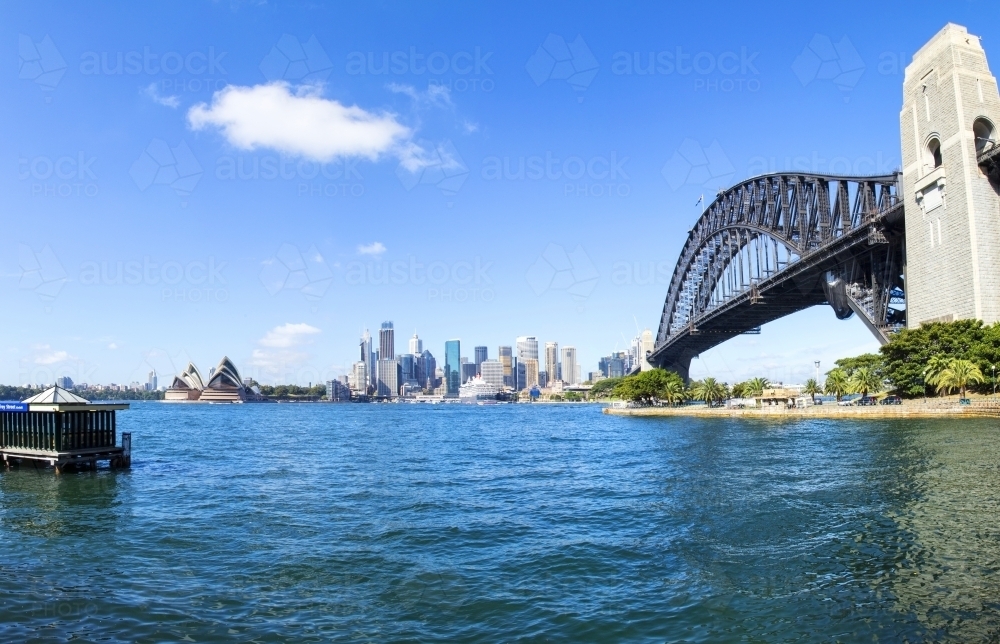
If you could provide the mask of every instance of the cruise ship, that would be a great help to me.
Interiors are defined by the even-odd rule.
[[[463,402],[496,401],[501,389],[497,386],[487,382],[477,375],[459,387],[459,398]]]

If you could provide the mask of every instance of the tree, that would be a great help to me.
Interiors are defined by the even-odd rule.
[[[592,399],[596,399],[602,397],[614,396],[613,392],[616,386],[624,379],[618,376],[617,378],[606,378],[595,383],[589,391],[588,395]]]
[[[727,394],[726,387],[723,383],[719,383],[716,379],[710,377],[693,384],[691,393],[695,399],[705,401],[710,407],[716,402],[720,402],[726,399]]]
[[[970,384],[982,383],[986,379],[977,365],[971,361],[957,358],[949,361],[948,366],[936,375],[935,382],[939,392],[946,392],[956,389],[960,390],[962,399],[966,397],[966,387]]]
[[[866,366],[863,366],[855,368],[849,379],[848,385],[852,392],[857,393],[861,393],[863,397],[867,397],[869,392],[874,392],[881,391],[883,385],[883,381],[879,374],[871,368]]]
[[[731,396],[734,398],[742,398],[746,396],[746,383],[739,382],[732,385],[731,390]]]
[[[844,370],[838,367],[828,372],[824,388],[826,394],[834,395],[838,403],[844,395],[849,392],[848,376]]]
[[[925,394],[925,384],[932,384],[924,371],[933,364],[935,357],[944,362],[953,358],[973,360],[985,372],[1000,356],[1000,328],[997,324],[986,328],[980,320],[960,320],[953,322],[938,322],[924,324],[915,329],[903,329],[891,335],[890,342],[879,349],[884,361],[883,374],[892,387],[902,395],[909,397],[919,397]]]
[[[683,380],[675,373],[660,369],[653,369],[623,378],[618,382],[613,391],[614,395],[622,399],[650,404],[658,400],[668,400],[668,391],[672,397],[678,388],[683,392]]]
[[[822,393],[822,389],[819,386],[817,382],[814,378],[807,379],[803,392],[811,396],[813,404],[815,402],[815,398],[816,394]]]
[[[763,394],[763,390],[770,387],[770,383],[766,378],[758,377],[749,380],[744,383],[744,395],[752,397],[756,396],[760,396]]]
[[[836,367],[842,369],[849,378],[853,376],[855,371],[860,368],[867,368],[881,378],[884,370],[884,357],[878,354],[867,353],[858,356],[840,359],[835,362]]]
[[[671,405],[676,405],[685,401],[685,388],[682,380],[679,378],[669,380],[661,391],[661,399]]]

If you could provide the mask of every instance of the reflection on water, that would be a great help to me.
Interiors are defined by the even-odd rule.
[[[961,641],[983,641],[1000,633],[1000,456],[994,422],[982,422],[946,429],[938,424],[914,425],[909,428],[915,453],[922,455],[921,467],[912,473],[912,500],[901,504],[889,514],[905,539],[893,564],[891,590],[895,597],[897,610],[915,615],[933,640],[948,637]]]
[[[89,536],[111,531],[120,517],[119,499],[120,477],[128,477],[126,472],[98,471],[56,476],[51,468],[22,466],[0,474],[0,527],[29,536],[48,538],[71,536]]]
[[[968,641],[996,640],[1000,625],[1000,535],[998,529],[1000,434],[992,421],[839,423],[822,420],[784,423],[697,419],[628,419],[605,416],[590,406],[425,407],[357,405],[187,406],[137,404],[122,418],[123,431],[134,431],[136,457],[131,471],[56,475],[29,469],[0,473],[0,578],[19,582],[0,584],[0,641],[47,639],[150,641],[510,640],[523,639],[687,641],[691,642]]]

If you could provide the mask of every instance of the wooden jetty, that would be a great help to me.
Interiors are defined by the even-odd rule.
[[[116,411],[130,408],[128,404],[106,403],[92,403],[60,387],[54,387],[18,403],[0,403],[0,455],[5,469],[17,464],[52,465],[57,474],[69,470],[96,469],[98,461],[107,461],[111,468],[129,468],[131,463],[131,433],[122,432],[120,447],[116,438]]]

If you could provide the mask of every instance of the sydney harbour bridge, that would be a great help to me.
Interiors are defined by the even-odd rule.
[[[649,363],[675,371],[687,379],[692,357],[741,334],[758,333],[762,325],[814,305],[828,304],[839,319],[857,316],[882,344],[897,330],[928,321],[976,317],[991,322],[1000,316],[1000,290],[989,280],[1000,274],[1000,150],[994,125],[1000,117],[1000,98],[978,40],[956,25],[948,25],[915,55],[904,82],[904,108],[901,113],[902,167],[898,173],[879,176],[844,176],[802,173],[776,173],[753,177],[718,193],[689,231],[673,273]]]

